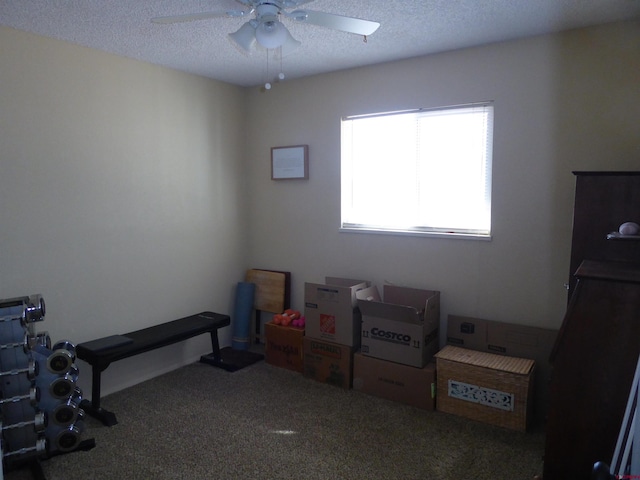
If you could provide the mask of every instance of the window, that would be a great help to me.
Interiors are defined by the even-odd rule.
[[[491,175],[493,116],[493,104],[486,102],[474,104],[433,109],[424,109],[347,117],[341,121],[341,171],[342,213],[341,226],[343,231],[359,231],[490,237],[491,215]]]

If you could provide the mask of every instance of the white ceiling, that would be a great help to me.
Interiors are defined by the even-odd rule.
[[[301,8],[379,21],[382,26],[364,42],[360,36],[283,19],[291,34],[302,43],[301,47],[280,62],[272,54],[267,62],[267,51],[257,52],[250,56],[242,54],[228,39],[227,35],[237,30],[248,18],[219,18],[168,25],[151,24],[152,17],[241,9],[243,5],[230,0],[0,0],[0,24],[46,36],[243,86],[255,86],[274,79],[282,69],[288,79],[484,44],[622,20],[640,19],[640,0],[316,0]]]

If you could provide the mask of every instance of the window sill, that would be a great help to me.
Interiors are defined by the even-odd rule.
[[[411,236],[427,238],[455,239],[468,240],[491,241],[493,237],[490,235],[453,232],[442,232],[407,230],[397,229],[399,230],[387,229],[377,229],[368,227],[368,228],[341,227],[338,232],[345,233],[353,233],[376,234],[403,236]]]

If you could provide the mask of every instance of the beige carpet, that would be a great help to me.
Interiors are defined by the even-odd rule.
[[[196,363],[103,398],[101,406],[116,413],[119,423],[109,429],[93,419],[88,420],[84,438],[95,438],[96,447],[86,452],[79,451],[42,461],[42,470],[48,480],[181,479],[282,479],[321,480],[341,479],[528,480],[541,473],[544,435],[540,428],[526,434],[479,423],[443,413],[425,411],[353,391],[348,391],[306,379],[300,374],[261,362],[234,373]],[[27,469],[4,472],[7,480],[33,478]]]

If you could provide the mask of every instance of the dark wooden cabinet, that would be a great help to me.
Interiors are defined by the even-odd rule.
[[[640,350],[640,265],[620,262],[595,262],[586,260],[578,269],[576,286],[551,356],[553,370],[550,388],[550,405],[547,419],[543,480],[589,479],[593,463],[600,461],[610,464],[624,414]]]
[[[547,417],[543,480],[589,479],[593,465],[596,461],[611,462],[640,351],[640,239],[607,239],[608,233],[617,232],[619,225],[627,221],[640,222],[640,172],[574,172],[577,177],[571,257],[570,297],[566,313],[550,358],[552,369],[549,412]]]
[[[598,260],[640,262],[640,241],[620,239],[608,240],[607,234],[618,231],[619,226],[624,222],[633,221],[640,224],[640,172],[573,172],[576,177],[576,184],[569,279],[569,300],[577,281],[574,274],[583,260]]]

